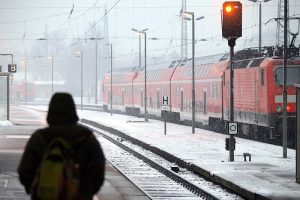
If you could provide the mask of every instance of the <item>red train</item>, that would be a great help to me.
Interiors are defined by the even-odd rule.
[[[257,139],[262,139],[266,141],[282,137],[282,106],[283,100],[282,96],[283,70],[282,50],[274,47],[264,47],[264,51],[260,51],[256,48],[245,49],[235,54],[234,69],[234,118],[239,124],[239,135],[250,138]],[[229,83],[230,79],[229,72],[229,54],[219,54],[214,56],[200,57],[195,59],[195,106],[196,110],[195,119],[198,124],[206,124],[215,130],[226,130],[225,127],[229,119],[230,103]],[[154,66],[147,66],[147,110],[149,115],[158,117],[162,117],[163,113],[161,109],[163,95],[169,97],[170,111],[168,114],[168,120],[176,122],[183,121],[190,122],[192,118],[192,73],[191,60],[172,61],[171,65],[160,68],[153,69]],[[113,98],[113,110],[126,112],[128,114],[140,116],[144,114],[144,71],[137,68],[115,72],[113,74],[112,94]],[[289,49],[289,55],[287,73],[287,83],[288,103],[287,107],[288,117],[288,141],[293,145],[296,124],[295,120],[296,104],[296,89],[293,87],[294,83],[300,83],[300,65],[299,48]],[[106,111],[110,110],[110,73],[107,73],[104,78],[103,85],[103,107]]]

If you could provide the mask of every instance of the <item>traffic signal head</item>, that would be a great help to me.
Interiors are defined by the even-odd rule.
[[[230,150],[230,143],[229,145],[230,141],[230,138],[225,138],[225,148],[226,150]]]
[[[222,36],[228,39],[233,38],[238,38],[242,36],[242,4],[238,1],[227,1],[223,3],[222,18]]]

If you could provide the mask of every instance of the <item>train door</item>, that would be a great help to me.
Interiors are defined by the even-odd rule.
[[[140,96],[141,104],[139,105],[144,106],[143,103],[143,98],[144,96],[143,91],[141,91]]]
[[[123,90],[122,93],[122,105],[124,105],[124,95],[125,95]]]
[[[254,98],[255,106],[255,113],[258,113],[258,107],[260,106],[258,106],[260,103],[260,99],[258,94],[259,92],[259,77],[257,73],[259,73],[259,71],[258,69],[255,73],[255,80],[254,78],[255,84],[254,82],[255,86],[254,84],[255,90],[255,98],[254,96],[255,100]],[[258,115],[255,115],[255,119],[257,120],[259,119],[257,119]]]
[[[203,94],[203,114],[205,114],[206,116],[207,110],[207,104],[206,95],[206,91],[204,91]]]
[[[156,101],[156,108],[159,109],[161,105],[160,104],[160,92],[161,91],[157,90]]]
[[[183,111],[183,102],[184,104],[183,99],[183,91],[181,89],[181,96],[180,107],[180,111]]]
[[[109,97],[108,95],[109,102],[110,104],[112,100],[111,95],[111,91],[109,89],[108,93]]]

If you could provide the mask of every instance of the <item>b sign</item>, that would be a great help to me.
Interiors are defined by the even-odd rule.
[[[8,72],[12,73],[16,73],[17,71],[17,65],[15,64],[8,64]]]
[[[162,105],[165,106],[169,105],[168,100],[168,96],[163,96],[162,101]]]

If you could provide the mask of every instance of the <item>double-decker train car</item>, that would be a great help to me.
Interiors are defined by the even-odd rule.
[[[255,139],[261,139],[267,141],[281,137],[282,123],[282,109],[283,99],[282,95],[283,87],[283,65],[282,50],[272,47],[265,47],[262,52],[255,48],[246,49],[237,52],[234,57],[234,120],[239,123],[239,135]],[[196,58],[194,70],[195,84],[195,116],[196,124],[206,124],[215,130],[225,130],[225,126],[229,120],[230,106],[230,89],[229,54],[220,54],[216,55]],[[147,65],[147,111],[150,116],[160,117],[165,113],[161,111],[162,97],[169,96],[170,111],[168,113],[168,120],[176,122],[183,121],[190,122],[192,119],[192,68],[191,59],[172,62],[169,66],[155,68]],[[112,92],[113,96],[113,110],[121,110],[133,115],[144,115],[144,106],[145,88],[144,69],[134,68],[126,71],[113,73],[113,88]],[[300,65],[299,48],[292,48],[289,52],[287,71],[287,85],[288,136],[289,143],[293,144],[294,140],[296,100],[295,96],[296,91],[292,84],[296,83],[300,83]],[[110,110],[110,73],[106,73],[103,84],[103,104],[105,110]]]

